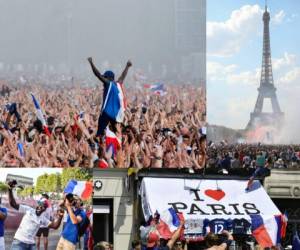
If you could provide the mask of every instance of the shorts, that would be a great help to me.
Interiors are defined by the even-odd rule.
[[[48,237],[49,233],[49,228],[39,228],[39,229],[36,235],[37,237],[41,237],[42,234],[43,236],[44,237]]]
[[[56,250],[74,250],[76,249],[76,245],[75,245],[71,242],[67,240],[62,237],[61,237],[57,245],[57,246]]]
[[[111,118],[104,112],[103,111],[99,117],[98,122],[98,127],[96,135],[97,137],[102,136],[105,134],[105,130],[108,125],[111,124],[114,130],[117,128],[115,128],[116,124],[116,121],[115,121]]]

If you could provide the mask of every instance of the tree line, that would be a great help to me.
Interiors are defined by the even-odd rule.
[[[92,178],[92,174],[90,170],[89,169],[77,168],[66,168],[62,170],[62,173],[58,173],[48,174],[46,173],[42,175],[37,178],[36,185],[31,187],[26,187],[17,191],[18,195],[22,197],[26,197],[44,193],[62,193],[65,187],[69,180],[73,179],[80,180],[91,180]]]

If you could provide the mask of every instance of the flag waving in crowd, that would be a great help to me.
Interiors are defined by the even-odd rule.
[[[252,224],[252,233],[259,245],[265,248],[275,246],[279,243],[280,243],[282,230],[285,230],[282,225],[282,215],[271,217],[273,218],[263,219],[261,215],[250,215]]]
[[[158,212],[155,213],[154,218],[151,218],[150,225],[146,227],[142,226],[140,227],[141,239],[148,247],[152,248],[156,247],[161,243],[159,243],[161,238],[167,241],[167,246],[172,250],[175,243],[183,234],[184,226],[184,219],[182,214],[176,213],[174,209],[171,208],[159,214]]]
[[[67,184],[64,190],[64,193],[67,194],[71,194],[79,196],[82,200],[87,200],[91,197],[93,190],[93,185],[91,181],[82,181],[70,180]]]
[[[175,210],[173,208],[169,208],[169,209],[161,213],[159,218],[159,222],[157,225],[157,229],[161,237],[162,238],[166,239],[170,239],[175,231],[179,228],[180,224],[180,221],[184,219],[183,218],[182,214],[177,214]]]
[[[38,101],[32,93],[31,94],[32,98],[36,111],[36,115],[37,117],[40,121],[41,122],[43,127],[44,133],[50,137],[51,135],[51,134],[48,128],[46,121],[44,117],[44,115],[41,109],[40,105]]]
[[[113,132],[107,127],[106,130],[106,138],[105,136],[106,144],[106,151],[110,150],[111,147],[112,149],[112,153],[114,157],[117,153],[117,152],[121,147],[121,140],[117,137],[115,133]]]
[[[165,88],[164,84],[160,83],[156,83],[158,84],[144,84],[144,88],[151,90],[152,93],[160,96],[163,96],[167,94],[166,88]]]

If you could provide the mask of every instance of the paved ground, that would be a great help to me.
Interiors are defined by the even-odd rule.
[[[59,229],[57,230],[50,230],[49,235],[49,241],[48,250],[55,250],[57,245],[57,243],[59,239],[61,230]],[[12,241],[15,233],[15,231],[11,230],[7,230],[9,231],[5,231],[5,241],[6,249],[9,250],[11,246]],[[43,244],[43,239],[41,239],[41,246],[40,250],[42,250],[44,249]]]
[[[49,242],[48,249],[49,250],[55,250],[60,237],[62,226],[59,228],[61,229],[55,230],[50,229],[48,241]],[[10,250],[11,244],[12,243],[15,232],[14,230],[6,230],[5,233],[5,240],[6,250]],[[43,240],[41,237],[41,246],[40,250],[44,250],[43,244]],[[82,247],[83,245],[83,236],[82,238],[81,245]],[[78,249],[79,249],[78,245],[77,248]]]
[[[50,229],[48,240],[48,250],[55,250],[60,237],[61,232],[62,228],[62,224],[58,230],[56,230]],[[14,230],[5,230],[5,238],[4,236],[5,242],[5,250],[10,250],[11,244],[12,242],[16,231]],[[41,246],[40,250],[44,250],[44,243],[42,237],[41,239]],[[81,237],[81,246],[83,246],[83,237]],[[80,250],[79,246],[76,248]],[[83,249],[83,247],[80,248]]]

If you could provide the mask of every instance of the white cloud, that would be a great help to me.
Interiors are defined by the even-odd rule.
[[[272,64],[274,70],[278,70],[284,68],[282,67],[291,66],[295,65],[296,61],[296,55],[294,54],[290,54],[286,52],[285,52],[282,58],[274,58]]]
[[[261,19],[263,11],[259,5],[244,5],[240,9],[232,11],[229,19],[223,22],[212,22],[208,21],[207,26],[207,41],[208,55],[222,57],[231,56],[240,51],[241,47],[246,41],[250,40],[253,35],[258,33],[262,28],[262,21]]]
[[[250,71],[252,70],[246,71],[239,71],[239,67],[235,64],[225,65],[218,62],[208,61],[207,64],[207,72],[208,82],[216,81],[220,81],[224,82],[229,85],[257,85],[259,84],[260,70],[258,67],[257,69]]]
[[[300,121],[298,113],[299,113],[300,99],[300,65],[291,69],[286,72],[278,81],[278,90],[279,100],[280,106],[285,115],[285,124],[281,135],[279,139],[281,143],[300,143],[300,135],[299,133]]]
[[[271,22],[277,25],[282,23],[286,15],[284,11],[282,10],[279,11],[279,12],[274,15],[271,19]]]
[[[258,86],[260,81],[261,69],[260,67],[250,70],[241,71],[236,64],[231,64],[227,65],[214,61],[207,61],[207,74],[208,82],[220,81],[229,85],[237,85]],[[275,85],[280,84],[289,85],[294,83],[298,76],[300,81],[300,69],[295,67],[296,65],[297,55],[285,52],[282,57],[278,58],[274,58],[272,64],[275,76]]]
[[[231,98],[228,102],[228,112],[229,116],[231,119],[229,126],[229,127],[237,129],[245,128],[250,118],[250,112],[252,112],[255,104],[255,98],[254,100],[252,96],[248,97],[241,97]]]
[[[258,67],[257,69],[250,71],[244,71],[239,73],[229,74],[228,73],[227,79],[227,83],[233,85],[238,84],[247,85],[251,85],[256,86],[254,85],[259,85],[260,74],[260,70]]]
[[[300,67],[295,67],[287,72],[281,77],[279,78],[278,83],[283,86],[281,87],[288,88],[295,87],[299,88],[300,76]],[[299,92],[298,94],[300,94]]]
[[[218,62],[208,61],[207,62],[207,74],[209,81],[225,80],[228,74],[234,72],[235,69],[236,71],[237,65],[233,64],[229,65],[224,65]]]

